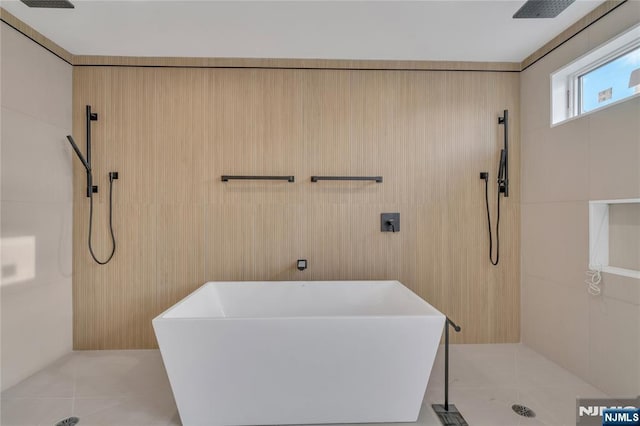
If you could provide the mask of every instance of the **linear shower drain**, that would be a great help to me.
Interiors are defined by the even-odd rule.
[[[535,412],[531,409],[525,406],[517,404],[513,404],[515,405],[512,405],[512,410],[517,414],[524,417],[532,418],[536,416]]]
[[[56,423],[55,426],[74,426],[78,424],[79,422],[79,418],[77,417],[68,417]]]

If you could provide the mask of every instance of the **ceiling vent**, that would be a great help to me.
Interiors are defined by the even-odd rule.
[[[555,18],[576,0],[528,0],[513,16],[513,18],[519,19],[551,18]]]
[[[36,8],[53,8],[60,9],[58,8],[72,9],[75,7],[70,1],[66,0],[20,0],[29,7]]]

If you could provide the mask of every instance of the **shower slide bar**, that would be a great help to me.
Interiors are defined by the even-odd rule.
[[[500,154],[500,159],[498,175],[498,187],[499,193],[503,193],[505,197],[509,197],[509,191],[508,156],[509,151],[508,146],[509,121],[508,110],[503,110],[503,117],[498,117],[498,125],[504,125],[504,144]]]

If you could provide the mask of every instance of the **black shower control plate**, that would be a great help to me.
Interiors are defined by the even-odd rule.
[[[381,213],[380,232],[400,232],[400,213]]]

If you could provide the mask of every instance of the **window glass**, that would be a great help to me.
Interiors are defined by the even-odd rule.
[[[585,113],[633,95],[640,92],[640,47],[614,59],[594,69],[579,77],[579,85],[580,113]]]

